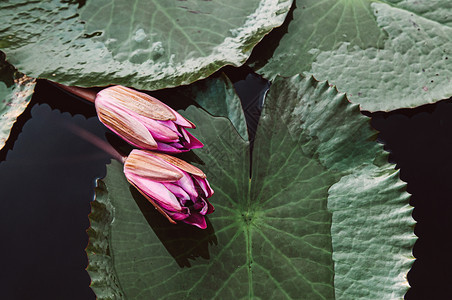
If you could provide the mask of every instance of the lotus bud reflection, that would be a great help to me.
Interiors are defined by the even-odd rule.
[[[124,165],[124,172],[127,179],[131,184],[137,188],[139,192],[149,200],[159,212],[163,214],[172,224],[179,220],[192,225],[205,229],[206,225],[205,215],[212,213],[214,209],[207,199],[212,196],[213,191],[210,187],[205,175],[201,170],[182,160],[168,155],[149,151],[134,149],[126,159]]]
[[[169,153],[177,153],[186,151],[197,148],[201,148],[203,144],[187,131],[186,128],[195,128],[195,125],[183,117],[171,108],[155,98],[143,93],[121,86],[113,86],[102,90],[98,93],[95,100],[95,104],[98,116],[101,122],[122,138],[131,144],[141,149],[161,151]]]

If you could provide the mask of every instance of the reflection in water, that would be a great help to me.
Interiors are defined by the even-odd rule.
[[[133,147],[118,136],[111,132],[109,131],[105,133],[105,138],[108,142],[120,155],[124,156],[128,156],[130,152],[134,149]]]
[[[209,245],[217,245],[218,243],[214,229],[207,216],[206,218],[207,224],[207,229],[202,229],[180,222],[176,225],[169,223],[167,219],[162,216],[147,199],[142,196],[134,187],[130,186],[131,193],[134,199],[147,221],[169,253],[171,254],[181,268],[186,267],[191,267],[190,259],[194,260],[199,257],[207,260],[210,259],[209,250]]]
[[[3,278],[0,299],[96,299],[95,293],[89,288],[90,279],[86,269],[88,263],[85,249],[88,242],[86,231],[89,226],[90,203],[94,195],[94,183],[96,178],[104,177],[106,172],[105,166],[111,159],[110,155],[68,131],[66,124],[88,131],[102,139],[107,129],[95,118],[86,118],[80,115],[73,116],[65,110],[61,112],[46,104],[41,104],[41,99],[35,98],[27,109],[27,114],[21,116],[21,123],[14,124],[16,134],[8,140],[8,147],[0,155],[4,155],[5,160],[0,162],[0,216],[2,244],[1,250]],[[71,102],[66,98],[60,98],[61,103]]]

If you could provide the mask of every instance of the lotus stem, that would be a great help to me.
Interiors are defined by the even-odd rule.
[[[93,103],[95,102],[97,92],[90,88],[85,88],[74,86],[67,86],[56,82],[50,81],[52,84],[68,92],[86,100]]]

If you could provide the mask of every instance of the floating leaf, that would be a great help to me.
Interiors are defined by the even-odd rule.
[[[215,116],[220,116],[228,118],[234,126],[240,135],[244,140],[248,140],[248,135],[245,118],[240,100],[234,89],[233,84],[225,74],[222,74],[218,77],[209,78],[186,87],[183,93],[194,100],[209,113]]]
[[[328,80],[341,91],[346,92],[352,102],[360,104],[362,109],[370,111],[389,110],[405,107],[413,107],[452,97],[452,27],[451,2],[446,0],[426,1],[390,1],[394,6],[369,0],[355,1],[307,1],[298,1],[288,28],[288,33],[283,37],[270,60],[259,72],[270,78],[278,74],[289,76],[303,72],[314,75],[319,80]]]
[[[411,249],[414,243],[413,222],[404,183],[399,180],[398,173],[386,161],[387,157],[374,139],[375,135],[367,118],[361,115],[357,105],[351,105],[344,96],[326,83],[296,76],[288,79],[277,78],[270,89],[258,128],[253,152],[251,181],[249,176],[250,166],[249,143],[243,140],[227,118],[214,117],[191,105],[184,114],[198,125],[196,132],[206,147],[194,151],[215,192],[211,199],[216,211],[208,217],[208,228],[202,230],[183,224],[171,225],[125,180],[120,163],[114,162],[107,167],[107,177],[99,182],[91,220],[88,270],[92,278],[92,287],[101,300],[121,295],[128,299],[178,299],[182,297],[206,299],[272,298],[297,299],[354,299],[358,298],[383,299],[402,298],[408,287],[406,275],[413,260]]]
[[[31,96],[34,90],[36,80],[18,72],[14,67],[4,60],[4,56],[0,51],[0,77],[0,150],[4,146],[10,134],[11,129],[17,118],[26,108],[31,99]]]
[[[88,0],[80,9],[74,1],[14,1],[0,2],[0,16],[2,20],[0,27],[0,48],[8,54],[8,59],[24,72],[32,76],[45,78],[69,85],[87,86],[117,84],[152,90],[186,84],[208,76],[223,66],[229,64],[238,66],[247,59],[253,47],[273,28],[282,24],[293,0],[261,0],[237,1],[230,0],[198,1]]]

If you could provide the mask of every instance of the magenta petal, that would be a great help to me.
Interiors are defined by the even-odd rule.
[[[205,215],[206,214],[208,210],[208,206],[207,202],[203,199],[202,198],[198,198],[197,202],[195,203],[193,207],[195,211],[199,212],[201,215]]]
[[[188,134],[187,130],[184,128],[182,126],[180,131],[182,132],[183,136],[187,143],[188,144],[190,144],[190,136]]]
[[[206,178],[201,178],[197,176],[193,176],[193,177],[202,189],[204,192],[206,198],[208,198],[212,196],[214,192],[212,188],[210,186]]]
[[[126,178],[130,181],[136,186],[144,193],[151,198],[162,208],[166,210],[176,212],[181,212],[182,208],[179,202],[175,196],[161,183],[155,182],[145,178],[136,175],[125,170],[125,174]]]
[[[210,214],[214,212],[215,209],[213,205],[207,200],[206,200],[208,207],[206,214]]]
[[[188,208],[184,207],[183,206],[183,210],[180,212],[167,212],[168,215],[174,220],[183,220],[190,216],[190,210]]]
[[[176,120],[174,121],[173,122],[178,125],[183,126],[181,127],[193,128],[193,125],[189,122],[182,116],[177,112],[170,107],[168,105],[168,107],[176,117]]]
[[[174,131],[168,127],[155,120],[141,116],[138,116],[137,119],[141,121],[143,124],[149,131],[156,140],[159,140],[165,142],[175,142],[179,141],[179,136],[177,131]]]
[[[169,145],[178,149],[182,149],[181,150],[185,147],[179,143],[172,143]]]
[[[178,149],[174,147],[164,143],[158,142],[157,141],[157,146],[158,146],[157,150],[162,152],[173,153],[179,153],[188,151],[189,150],[183,149]]]
[[[190,200],[190,196],[186,193],[184,189],[181,188],[181,187],[171,183],[166,183],[166,182],[162,184],[164,184],[166,188],[176,196],[181,204],[184,205],[186,201]]]
[[[170,120],[166,121],[159,120],[156,122],[158,122],[169,128],[175,132],[176,132],[178,136],[182,136],[182,134],[180,133],[178,128],[174,122]]]
[[[206,221],[204,216],[198,213],[192,213],[190,216],[185,219],[181,220],[184,222],[188,224],[196,226],[202,229],[205,229],[207,226]]]
[[[175,184],[176,184],[185,190],[190,196],[192,200],[196,199],[198,196],[198,194],[194,185],[194,183],[191,177],[187,172],[183,171],[184,175],[182,178],[175,182]]]
[[[147,102],[142,99],[136,103],[133,101],[127,101],[127,97],[136,98],[138,92],[123,87],[117,86],[111,88],[107,88],[98,93],[95,102],[99,117],[104,124],[121,137],[131,144],[142,149],[154,150],[171,153],[179,153],[202,147],[204,145],[184,128],[195,128],[195,125],[168,106],[155,99],[151,100],[152,105],[164,105],[154,112],[153,107],[149,107],[150,112],[144,107]],[[146,94],[137,98],[143,97],[150,98]],[[123,95],[126,99],[119,96]]]
[[[186,131],[187,134],[190,138],[190,143],[187,145],[186,146],[187,149],[193,149],[202,148],[204,146],[197,138],[193,136],[190,132]],[[185,130],[184,128],[183,130]]]

